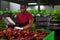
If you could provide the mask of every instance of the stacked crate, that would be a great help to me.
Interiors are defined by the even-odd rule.
[[[50,21],[50,17],[48,16],[36,16],[36,27],[37,29],[44,28],[49,28]]]

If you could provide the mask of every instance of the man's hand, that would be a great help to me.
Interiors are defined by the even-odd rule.
[[[22,29],[24,28],[20,27],[17,26],[13,28],[17,29],[24,30]]]

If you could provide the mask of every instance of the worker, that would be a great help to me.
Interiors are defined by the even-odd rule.
[[[33,16],[28,12],[25,10],[28,8],[28,4],[26,2],[22,2],[20,5],[21,12],[19,12],[16,16],[15,20],[19,23],[21,28],[24,29],[26,29],[31,28],[34,20]]]

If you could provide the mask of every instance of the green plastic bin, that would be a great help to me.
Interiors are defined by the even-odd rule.
[[[54,34],[55,32],[54,31],[46,30],[39,30],[37,31],[47,32],[51,32],[44,38],[42,39],[44,40],[54,40]],[[5,40],[1,38],[0,38],[0,40]]]
[[[45,37],[44,36],[43,40],[54,40],[54,38],[55,32],[50,30],[40,30],[40,29],[37,31],[48,32],[50,33]]]
[[[42,40],[54,40],[54,31],[53,31],[48,35]]]
[[[45,32],[49,32],[49,34],[44,38],[42,39],[45,40],[54,40],[54,38],[55,32],[50,30],[43,30],[37,29],[39,31]],[[32,30],[36,30],[36,24],[34,23],[32,26]]]
[[[45,40],[54,40],[54,33],[56,32],[52,31],[51,30],[50,34],[49,34],[44,38],[42,39]],[[48,32],[50,31],[45,31]]]

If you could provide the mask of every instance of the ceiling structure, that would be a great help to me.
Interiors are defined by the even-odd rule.
[[[18,4],[22,2],[20,1],[25,1],[29,3],[38,3],[39,1],[40,5],[60,5],[60,0],[39,0],[41,1],[37,0],[4,0],[4,1],[15,2],[13,3],[18,3]]]

